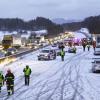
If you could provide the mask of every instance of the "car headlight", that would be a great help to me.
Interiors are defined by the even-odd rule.
[[[5,55],[7,52],[8,51],[4,51]]]
[[[37,47],[38,46],[34,46],[35,50]]]
[[[13,51],[10,53],[14,54],[16,52]]]
[[[47,57],[49,55],[47,54],[43,55]]]

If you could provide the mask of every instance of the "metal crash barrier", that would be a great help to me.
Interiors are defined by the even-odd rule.
[[[5,64],[3,65],[16,61],[17,59],[17,58],[32,52],[45,47],[49,45],[46,45],[46,46],[35,49],[31,49],[26,51],[20,52],[22,53],[17,53],[13,55],[8,56],[0,58],[0,64]]]

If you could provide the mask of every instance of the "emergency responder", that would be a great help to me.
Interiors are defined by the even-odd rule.
[[[62,50],[66,47],[64,45],[61,41],[61,44],[60,42],[58,48]]]
[[[84,42],[82,43],[83,49],[84,52],[86,47],[86,42]]]
[[[31,67],[30,69],[28,65],[27,64],[25,69],[24,67],[23,73],[24,71],[25,81],[25,85],[29,85],[30,79],[30,75],[32,71],[31,72]]]
[[[90,51],[90,45],[89,44],[87,45],[88,51]]]
[[[65,47],[64,44],[62,44],[61,47],[62,51]]]
[[[62,62],[63,60],[64,62],[65,51],[63,50],[61,50],[60,54]]]
[[[96,41],[93,41],[92,43],[94,51],[95,51],[96,45]]]
[[[1,92],[1,88],[4,84],[4,77],[2,73],[2,71],[0,71],[0,94]]]
[[[10,68],[8,71],[7,69],[7,75],[6,73],[5,78],[7,89],[8,95],[13,94],[14,94],[14,75],[11,71]]]
[[[76,53],[76,47],[74,45],[73,51],[74,49],[74,53]]]

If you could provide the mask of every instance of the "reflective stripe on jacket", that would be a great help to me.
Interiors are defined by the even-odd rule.
[[[65,52],[63,51],[61,51],[61,56],[64,56],[65,54]]]
[[[31,73],[31,69],[30,68],[26,69],[25,67],[24,74],[26,75],[30,75]]]
[[[0,74],[0,83],[2,83],[4,79],[2,74],[1,76]]]

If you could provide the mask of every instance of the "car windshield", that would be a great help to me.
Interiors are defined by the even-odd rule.
[[[13,48],[9,48],[8,51],[15,51],[17,50]]]
[[[45,53],[49,53],[49,50],[43,50],[40,52]]]

